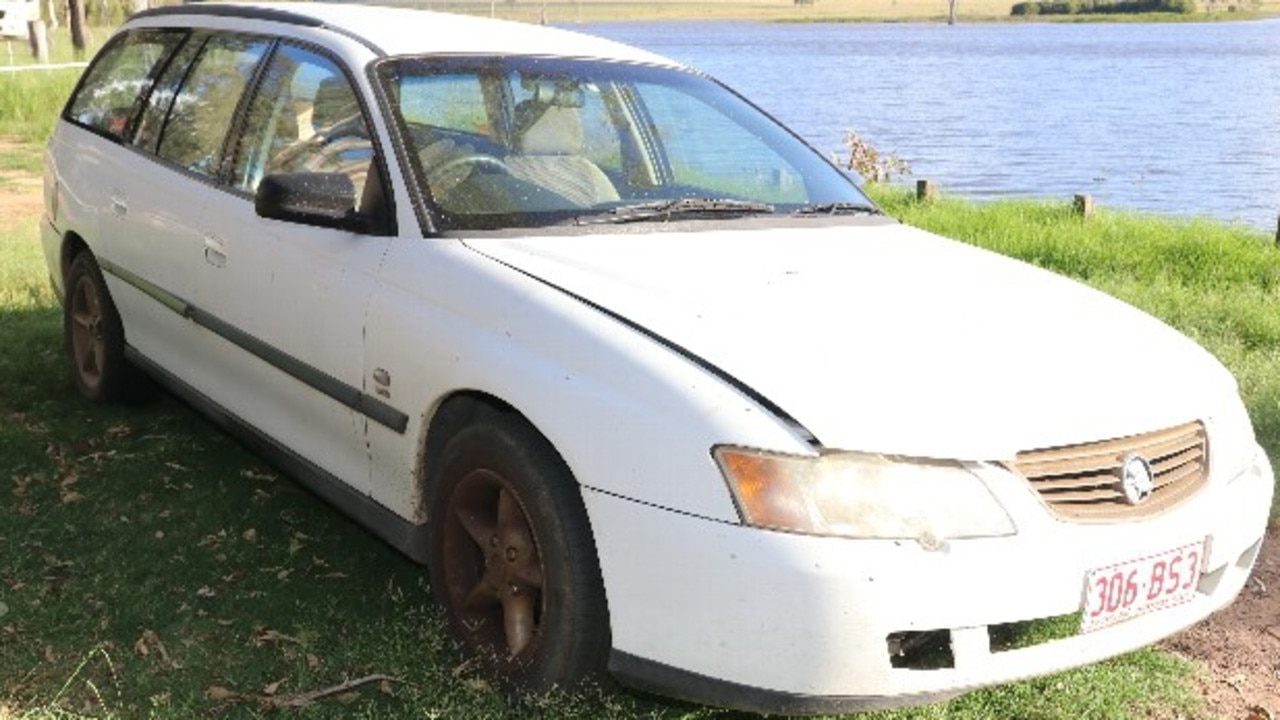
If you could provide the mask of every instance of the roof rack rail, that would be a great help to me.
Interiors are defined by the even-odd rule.
[[[199,15],[242,18],[283,23],[308,27],[322,27],[326,24],[318,19],[286,10],[279,9],[214,3],[197,2],[189,4],[159,7],[141,11],[131,16],[130,19],[155,17]]]

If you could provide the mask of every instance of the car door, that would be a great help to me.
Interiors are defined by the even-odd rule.
[[[147,155],[133,151],[129,143],[142,106],[151,94],[153,85],[187,40],[187,33],[179,30],[140,30],[117,36],[97,58],[71,100],[63,116],[69,124],[59,129],[49,150],[57,173],[61,210],[68,215],[71,228],[89,244],[106,278],[125,327],[127,343],[148,355],[169,357],[184,351],[185,321],[139,288],[139,284],[184,287],[187,267],[175,242],[153,243],[151,220],[146,203],[132,204],[132,199],[145,196],[149,176],[162,171]]]
[[[214,400],[224,380],[209,361],[218,337],[191,320],[203,247],[202,231],[227,193],[218,187],[223,147],[246,89],[272,46],[272,39],[225,33],[193,32],[167,63],[133,123],[127,167],[105,176],[114,215],[123,220],[119,242],[130,246],[129,261],[113,271],[136,289],[147,311],[137,317],[155,318],[155,323],[125,321],[126,339],[153,365]]]
[[[402,433],[408,418],[381,400],[364,360],[363,340],[365,315],[389,241],[386,203],[382,200],[383,176],[365,111],[352,83],[336,61],[313,49],[282,42],[273,52],[242,121],[242,130],[228,146],[226,181],[229,188],[203,218],[195,297],[200,321],[222,337],[215,352],[207,359],[223,382],[217,393],[219,403],[278,443],[335,478],[365,494],[369,489],[369,463],[365,440],[366,422],[375,422]],[[350,179],[374,230],[366,233],[262,218],[255,212],[254,195],[264,176],[283,173],[342,173]]]

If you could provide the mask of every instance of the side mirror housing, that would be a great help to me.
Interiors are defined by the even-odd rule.
[[[341,173],[288,173],[268,175],[261,180],[255,195],[255,211],[260,217],[301,224],[360,232],[367,230],[369,223],[355,208],[355,188],[350,177]]]

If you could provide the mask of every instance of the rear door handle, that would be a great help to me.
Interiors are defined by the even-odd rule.
[[[215,267],[221,268],[226,266],[227,262],[226,248],[223,240],[213,235],[207,235],[204,240],[204,254],[206,262]]]

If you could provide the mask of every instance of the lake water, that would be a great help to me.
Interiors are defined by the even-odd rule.
[[[827,154],[843,151],[843,131],[854,129],[881,152],[895,152],[912,164],[912,177],[934,179],[947,192],[980,199],[1007,196],[1069,198],[1076,193],[1091,193],[1102,206],[1237,221],[1273,232],[1280,212],[1280,20],[1238,23],[1172,24],[869,24],[774,24],[733,22],[589,24],[579,29],[650,49],[705,70],[745,94]]]

